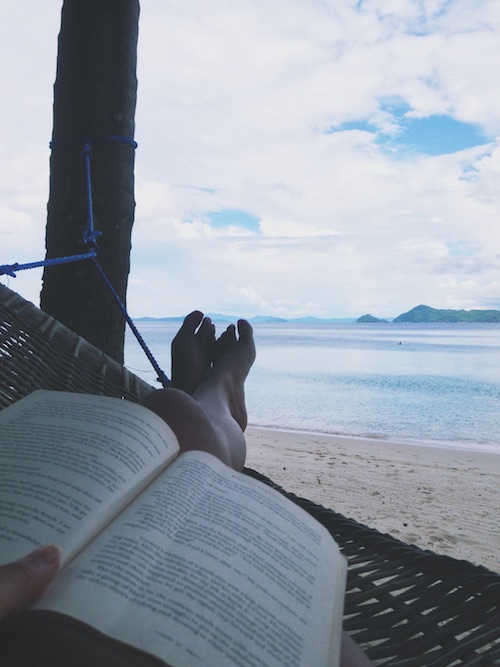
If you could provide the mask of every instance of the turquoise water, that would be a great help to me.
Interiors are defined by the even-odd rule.
[[[254,326],[258,357],[247,383],[247,402],[251,425],[410,441],[424,441],[430,444],[500,451],[500,326],[459,324],[424,325],[408,324],[356,324],[302,325],[281,323]],[[170,371],[169,345],[178,325],[174,323],[140,322],[138,327],[168,376]],[[129,368],[152,384],[155,375],[134,339],[127,337],[126,362]]]

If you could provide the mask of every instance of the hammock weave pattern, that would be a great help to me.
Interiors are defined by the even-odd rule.
[[[500,664],[500,576],[482,567],[420,549],[378,532],[340,514],[287,492],[259,473],[246,468],[245,473],[275,488],[308,512],[327,528],[340,546],[349,564],[344,620],[344,627],[377,665],[396,667],[491,667]],[[152,389],[149,385],[14,292],[0,284],[0,410],[38,388],[108,395],[137,401]]]

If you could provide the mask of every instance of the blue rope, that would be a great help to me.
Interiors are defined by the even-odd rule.
[[[15,278],[17,271],[41,267],[47,267],[81,261],[92,260],[94,264],[108,288],[137,340],[158,375],[158,381],[165,387],[169,386],[170,381],[158,364],[128,313],[118,294],[104,272],[97,259],[97,238],[103,233],[94,229],[93,204],[91,174],[91,166],[92,144],[113,141],[125,144],[135,149],[138,145],[133,139],[119,135],[111,135],[97,140],[85,139],[83,147],[79,153],[84,160],[87,203],[87,221],[83,236],[83,240],[86,246],[90,248],[87,253],[23,264],[15,263],[11,265],[0,265],[0,275],[8,275]],[[74,141],[54,140],[50,142],[50,148],[76,148],[82,144]]]
[[[97,247],[97,238],[103,233],[94,230],[92,187],[91,180],[91,169],[90,164],[92,149],[92,145],[87,139],[80,154],[83,158],[85,167],[86,189],[87,199],[87,223],[83,238],[84,243],[93,247]]]
[[[113,141],[121,143],[128,145],[133,148],[136,149],[138,146],[137,142],[131,138],[120,135],[110,135],[101,139],[102,142]]]
[[[75,149],[81,146],[81,141],[58,140],[54,139],[49,142],[49,146],[51,150],[58,148],[62,148]]]
[[[110,291],[122,313],[126,321],[134,334],[136,338],[158,375],[158,381],[165,387],[169,386],[170,383],[168,378],[158,364],[146,344],[140,333],[130,317],[118,294],[109,280],[96,258],[93,258],[93,262],[105,283]]]
[[[82,261],[95,258],[97,255],[95,251],[91,251],[84,254],[50,259],[46,259],[41,261],[23,264],[15,263],[11,265],[0,265],[0,276],[5,274],[14,278],[16,277],[15,272],[23,270],[42,267],[59,265],[74,262]]]
[[[110,135],[100,138],[84,139],[84,142],[93,145],[97,145],[100,143],[104,143],[111,141],[122,143],[136,149],[138,146],[137,142],[132,138],[121,135]],[[73,140],[61,140],[53,139],[48,146],[52,149],[61,148],[75,149],[80,147],[83,141]]]

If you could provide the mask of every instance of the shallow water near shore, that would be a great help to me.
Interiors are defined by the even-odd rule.
[[[257,350],[257,361],[248,378],[246,392],[250,423],[257,426],[413,442],[423,442],[430,445],[486,450],[500,453],[500,324],[310,324],[274,323],[254,325]],[[170,343],[179,326],[177,322],[138,322],[137,326],[163,370],[170,374]],[[125,352],[126,366],[151,384],[155,384],[156,375],[134,337],[128,331]],[[221,332],[227,325],[221,323],[217,328]]]

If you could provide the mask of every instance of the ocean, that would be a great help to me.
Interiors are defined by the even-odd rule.
[[[250,425],[265,427],[422,443],[430,445],[500,452],[500,324],[311,324],[274,323],[254,325],[258,358],[245,385]],[[170,322],[136,322],[138,328],[163,370],[170,376],[170,343],[180,324]],[[156,375],[134,337],[128,331],[125,350],[126,366],[150,383],[155,384]],[[217,328],[222,331],[227,324],[220,324]]]

